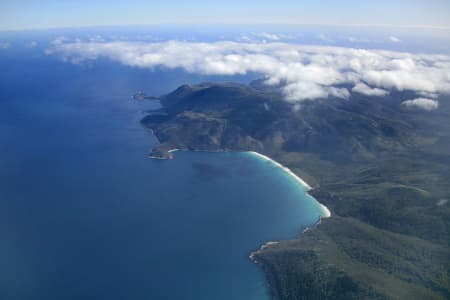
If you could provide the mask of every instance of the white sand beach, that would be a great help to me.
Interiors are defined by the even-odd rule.
[[[297,181],[304,187],[305,187],[307,191],[312,190],[312,188],[308,183],[298,176],[288,168],[286,167],[274,160],[269,157],[257,152],[253,151],[249,151],[249,153],[267,161],[280,168],[295,179]],[[319,203],[322,209],[323,214],[320,218],[327,218],[331,217],[331,213],[329,209],[324,205],[320,203]]]

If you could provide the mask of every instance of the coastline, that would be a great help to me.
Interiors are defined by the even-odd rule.
[[[274,274],[264,263],[264,262],[258,259],[258,253],[270,247],[279,245],[282,241],[269,241],[261,245],[259,249],[251,252],[248,257],[252,263],[259,265],[266,277],[266,282],[272,300],[280,299],[278,286],[276,286]],[[255,151],[236,151],[247,153],[268,162],[281,169],[305,188],[305,194],[314,189],[308,184],[308,183],[297,175],[287,167],[265,155]],[[306,227],[303,231],[303,233],[312,229],[312,228],[321,224],[323,218],[331,218],[331,213],[327,206],[321,203],[315,198],[311,196],[318,204],[322,210],[322,214],[317,221],[313,225]],[[172,152],[183,151],[206,152],[227,152],[227,150],[214,151],[204,150],[185,150],[177,148],[172,148],[166,152],[172,156]],[[168,158],[154,157],[150,158],[164,159],[163,160]]]
[[[428,158],[444,158],[439,138],[426,147],[420,147],[422,135],[444,138],[449,131],[444,122],[431,121],[416,114],[406,114],[391,108],[393,103],[362,101],[381,114],[375,116],[362,108],[359,98],[349,102],[333,101],[325,111],[312,104],[308,113],[291,119],[291,111],[274,106],[271,113],[281,113],[279,117],[266,116],[261,107],[257,107],[264,115],[257,115],[257,120],[267,127],[252,123],[254,115],[254,107],[233,105],[240,116],[233,116],[214,104],[211,109],[196,102],[166,102],[173,106],[173,118],[150,117],[141,123],[148,128],[153,128],[164,143],[159,149],[167,151],[177,146],[187,151],[199,149],[209,152],[243,152],[241,163],[250,157],[262,173],[275,178],[276,182],[292,191],[290,200],[300,205],[306,203],[314,214],[300,226],[294,226],[295,232],[286,238],[274,236],[260,240],[248,248],[244,257],[250,265],[257,264],[266,276],[266,283],[274,299],[328,297],[333,294],[341,298],[350,298],[349,289],[341,289],[343,283],[352,287],[355,298],[396,296],[400,292],[413,298],[423,292],[424,298],[440,297],[449,291],[441,279],[448,275],[443,262],[448,255],[445,231],[445,213],[449,206],[446,193],[446,174],[438,160]],[[363,134],[347,143],[349,139],[345,132],[332,130],[347,124],[351,130],[355,120],[361,121]],[[271,157],[296,173],[303,182],[276,168]],[[323,140],[337,138],[336,148],[323,147]],[[322,135],[314,140],[297,134],[311,131]],[[322,113],[339,115],[334,119],[323,122],[319,118]],[[391,129],[403,133],[406,139],[404,143],[391,134]],[[217,113],[218,127],[208,117],[213,108]],[[413,130],[418,123],[431,131],[417,133]],[[423,172],[411,172],[411,162],[423,167]],[[419,255],[414,255],[415,263],[410,265],[411,251],[420,248]],[[433,178],[433,189],[423,181],[423,176]],[[189,115],[189,119],[176,119],[184,117],[184,112],[197,112],[203,115]],[[243,95],[225,92],[234,101]],[[435,116],[440,120],[445,120],[446,110]],[[412,197],[415,203],[405,202],[405,195]],[[283,129],[281,140],[275,129]],[[258,103],[259,93],[250,99]],[[224,132],[235,125],[237,131]],[[405,184],[404,172],[408,173],[409,179]],[[271,95],[260,94],[264,101]],[[221,156],[210,159],[223,160]],[[279,298],[272,292],[278,290]],[[191,99],[186,96],[179,101]],[[250,154],[250,150],[261,152]],[[329,218],[321,220],[320,215]],[[266,241],[280,241],[275,244]],[[211,131],[220,127],[221,131]],[[322,132],[325,127],[331,130]],[[303,199],[310,196],[315,199]],[[430,222],[419,222],[424,219]]]
[[[264,263],[257,257],[259,253],[269,247],[279,245],[281,241],[270,241],[261,245],[259,249],[250,253],[249,258],[255,264],[259,265],[265,274],[267,282],[268,289],[270,293],[273,300],[280,299],[279,290],[276,284],[274,275],[272,271]],[[288,168],[284,166],[280,163],[274,160],[267,156],[262,154],[255,151],[248,151],[248,153],[271,163],[285,172],[292,177],[305,188],[307,193],[313,189],[308,183],[293,172]],[[304,233],[312,228],[321,224],[323,218],[330,218],[331,214],[330,210],[324,204],[320,203],[317,199],[313,197],[314,200],[318,203],[322,210],[322,215],[316,223],[304,229],[303,232]]]
[[[278,162],[265,155],[262,154],[254,151],[249,151],[247,152],[251,154],[267,161],[280,168],[289,175],[302,185],[302,186],[306,188],[306,192],[307,192],[313,189],[308,183],[293,172],[288,168],[284,166]],[[320,218],[327,218],[331,217],[331,213],[330,210],[326,206],[319,202],[314,198],[317,202],[321,208],[323,214]]]
[[[239,152],[243,152],[248,153],[257,157],[264,160],[269,162],[282,170],[294,179],[306,189],[306,193],[314,189],[304,180],[297,175],[291,170],[287,167],[265,155],[255,151],[236,151]],[[173,158],[172,154],[173,152],[182,151],[206,152],[227,152],[227,150],[212,151],[208,150],[185,150],[178,148],[171,148],[173,149],[166,150],[168,157],[149,155],[150,158],[164,160]],[[318,204],[321,207],[322,213],[319,219],[331,217],[331,213],[329,209],[323,204],[313,197]],[[320,224],[320,219],[319,222]]]

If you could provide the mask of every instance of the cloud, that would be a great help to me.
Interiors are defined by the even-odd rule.
[[[255,34],[257,36],[268,40],[277,41],[281,39],[281,36],[277,35],[278,34],[273,34],[265,32],[261,32],[263,33]]]
[[[34,48],[38,46],[38,42],[34,41],[32,41],[30,42],[26,44],[25,43],[25,48]]]
[[[436,93],[434,93],[422,91],[417,93],[424,98],[431,98],[435,99],[439,97],[440,96]]]
[[[188,72],[209,75],[242,75],[255,72],[265,78],[265,83],[269,85],[281,85],[287,100],[295,102],[330,97],[348,98],[350,94],[349,90],[371,96],[384,96],[392,90],[403,91],[407,90],[426,95],[450,94],[450,56],[445,55],[419,54],[379,50],[370,50],[325,46],[311,46],[276,42],[260,43],[227,41],[213,42],[186,42],[178,41],[156,42],[136,42],[126,41],[104,42],[66,42],[59,40],[46,53],[60,55],[63,59],[77,63],[104,57],[128,66],[151,69],[162,67],[171,69],[180,68]]]
[[[7,49],[11,47],[9,46],[11,46],[9,42],[0,42],[0,49]]]
[[[368,39],[366,39],[358,38],[351,36],[347,38],[348,41],[354,43],[369,43],[372,42]]]
[[[369,96],[384,96],[388,94],[388,91],[378,88],[372,88],[365,84],[361,82],[359,83],[357,83],[352,89],[353,92],[355,92]]]
[[[273,42],[284,40],[291,40],[295,39],[295,36],[286,34],[279,34],[264,32],[261,32],[257,33],[251,33],[247,35],[242,35],[236,39],[237,41],[244,42],[262,43]]]
[[[60,37],[57,37],[50,43],[54,46],[62,45],[64,43],[69,41],[69,39],[68,38],[63,36],[58,36]]]
[[[415,99],[407,100],[401,103],[404,105],[408,107],[413,107],[425,110],[430,111],[437,109],[439,106],[439,102],[435,100],[426,98],[417,98]]]
[[[394,43],[398,43],[402,41],[398,38],[394,36],[389,36],[389,41]]]
[[[252,38],[251,38],[247,35],[243,35],[237,39],[238,41],[247,42],[252,42]]]
[[[326,35],[322,33],[321,33],[316,37],[321,40],[328,43],[332,43],[336,42],[334,40],[330,38]]]
[[[105,42],[106,40],[100,35],[93,35],[95,36],[89,36],[88,39],[90,42]]]

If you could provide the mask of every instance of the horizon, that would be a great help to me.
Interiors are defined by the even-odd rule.
[[[186,22],[177,23],[175,22],[156,22],[154,23],[106,24],[96,25],[89,24],[74,26],[60,26],[36,28],[28,28],[0,29],[0,33],[18,32],[49,31],[67,30],[86,29],[101,29],[124,28],[136,28],[160,26],[163,27],[191,26],[195,27],[206,26],[214,26],[218,27],[223,26],[228,28],[245,26],[250,27],[268,26],[283,27],[336,27],[340,29],[360,29],[364,28],[366,29],[413,30],[411,29],[425,30],[450,31],[450,26],[428,25],[411,25],[385,24],[344,24],[322,23],[291,23],[275,22],[237,23],[215,22],[204,23]]]
[[[450,252],[448,233],[450,226],[450,17],[450,0],[384,0],[363,2],[356,0],[252,0],[242,1],[172,0],[158,1],[136,0],[0,0],[0,133],[0,266],[0,300],[161,299],[199,300],[392,299],[400,300],[447,299],[450,295]]]
[[[292,3],[286,0],[282,0],[276,3],[263,3],[253,0],[242,3],[235,1],[223,1],[212,3],[201,0],[196,0],[185,2],[178,0],[171,0],[164,3],[148,3],[138,0],[133,0],[125,4],[118,1],[108,2],[101,0],[88,1],[84,0],[75,3],[47,0],[36,2],[25,0],[20,0],[13,3],[0,3],[0,31],[48,29],[66,28],[155,25],[168,25],[173,24],[184,25],[208,25],[212,24],[231,25],[257,24],[276,25],[352,26],[377,27],[450,29],[450,21],[447,17],[450,13],[450,2],[441,0],[426,1],[420,0],[407,1],[403,0],[394,3],[384,0],[362,6],[356,0],[348,0],[335,3],[329,1],[325,4],[312,1],[304,1]]]

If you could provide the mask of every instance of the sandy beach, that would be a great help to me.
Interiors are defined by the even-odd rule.
[[[257,152],[253,151],[249,151],[249,153],[267,161],[280,168],[284,171],[291,176],[304,187],[305,187],[307,191],[312,190],[312,188],[308,183],[298,176],[288,168],[286,167],[274,160],[269,157]],[[322,209],[323,214],[320,218],[328,218],[332,215],[331,214],[330,210],[324,205],[320,203],[319,203]]]

